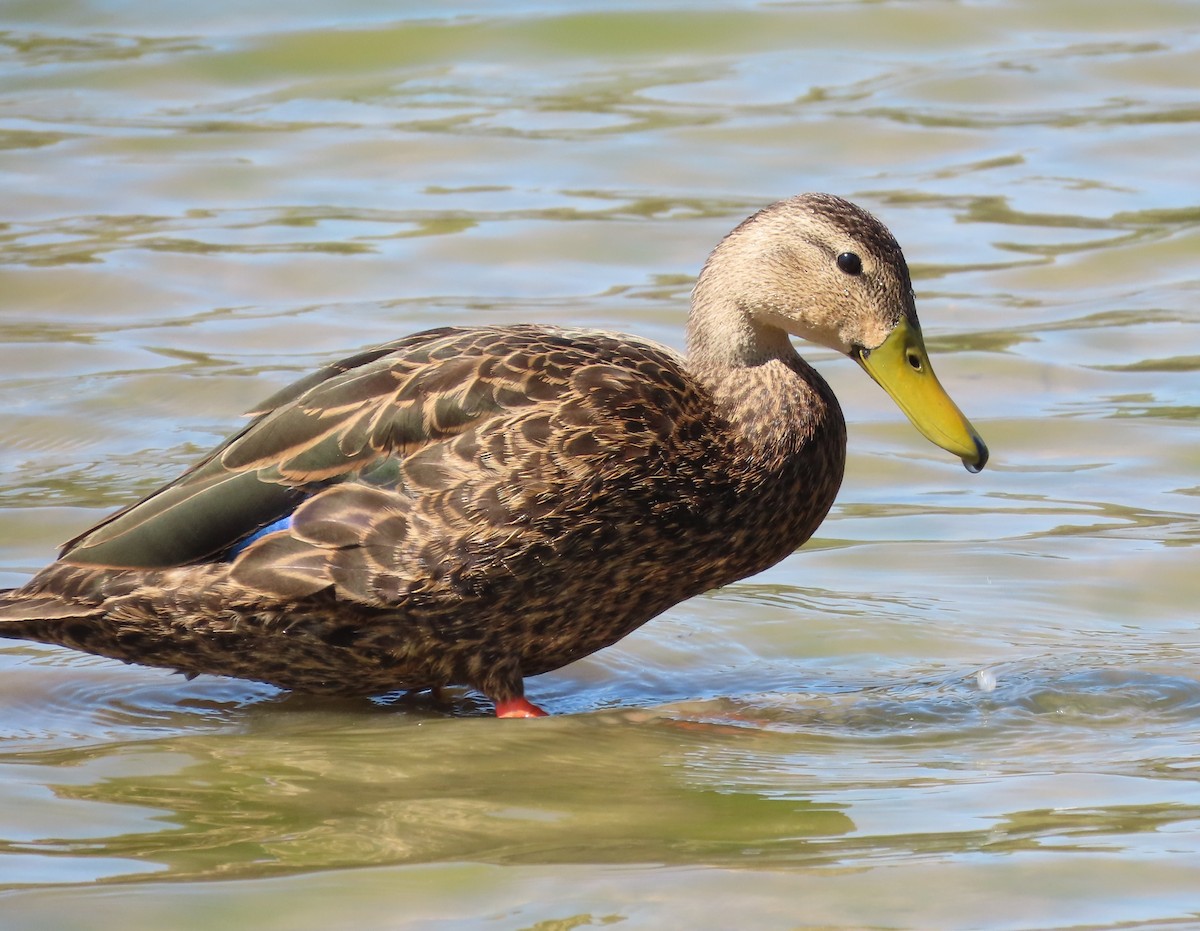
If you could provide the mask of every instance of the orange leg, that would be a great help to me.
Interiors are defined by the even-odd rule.
[[[534,705],[522,697],[495,702],[495,713],[497,718],[532,718],[548,716],[547,712]]]

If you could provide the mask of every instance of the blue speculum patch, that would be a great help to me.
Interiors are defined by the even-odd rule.
[[[290,514],[257,530],[235,543],[228,551],[228,559],[234,559],[251,544],[263,536],[276,531],[290,528],[294,516]]]

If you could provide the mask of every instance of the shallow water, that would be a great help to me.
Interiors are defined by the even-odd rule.
[[[994,458],[978,477],[920,438],[857,367],[822,350],[809,353],[840,394],[850,425],[851,459],[840,499],[815,540],[769,572],[678,606],[614,648],[528,684],[550,720],[497,722],[466,692],[448,714],[427,705],[317,701],[234,680],[183,678],[35,645],[0,640],[0,925],[16,928],[664,928],[1176,928],[1200,922],[1200,636],[1196,629],[1200,295],[1200,5],[1190,2],[571,3],[176,3],[16,0],[0,7],[0,580],[12,586],[53,557],[56,543],[179,471],[236,425],[238,413],[318,363],[432,324],[529,320],[604,326],[680,344],[689,285],[711,245],[748,212],[797,190],[834,190],[876,211],[895,231],[912,263],[926,337],[942,380],[988,441]]]

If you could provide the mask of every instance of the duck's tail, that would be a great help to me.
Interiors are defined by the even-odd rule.
[[[1,589],[0,594],[0,638],[26,639],[52,643],[63,643],[63,631],[76,623],[90,624],[103,613],[99,606],[78,603],[49,593],[21,594],[19,589]]]

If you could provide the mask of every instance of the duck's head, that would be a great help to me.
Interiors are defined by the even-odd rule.
[[[699,278],[693,298],[694,312],[689,328],[689,350],[695,357],[721,357],[726,364],[751,364],[790,350],[789,334],[842,352],[854,359],[892,398],[919,431],[932,442],[960,457],[969,471],[978,472],[987,463],[988,451],[980,436],[942,388],[929,362],[916,312],[909,270],[898,243],[884,225],[859,206],[831,194],[804,194],[776,203],[745,220],[716,247]],[[713,326],[714,318],[722,318],[728,325]]]

